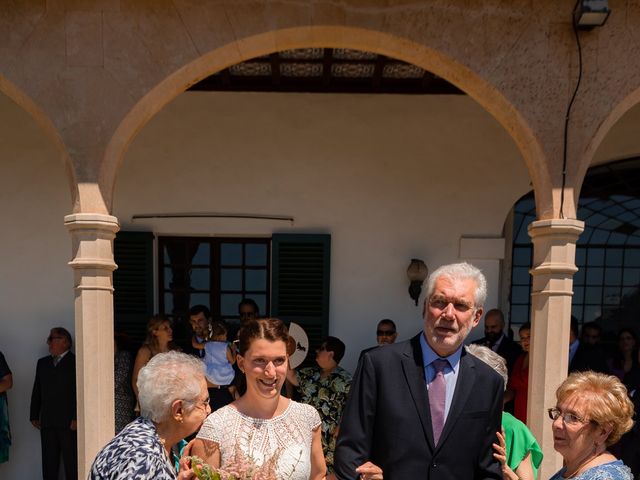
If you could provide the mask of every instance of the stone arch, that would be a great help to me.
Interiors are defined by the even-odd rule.
[[[77,205],[79,198],[78,185],[75,171],[66,147],[58,131],[49,117],[30,97],[5,77],[0,74],[0,93],[4,94],[29,114],[46,135],[52,142],[59,153],[64,166],[70,192],[72,205]]]
[[[598,149],[607,135],[621,118],[632,108],[640,103],[640,85],[636,88],[610,110],[608,114],[600,124],[590,141],[587,145],[583,154],[579,156],[579,163],[577,166],[575,175],[572,180],[573,185],[582,185],[588,170]],[[575,189],[575,198],[576,206],[580,193],[580,189]]]
[[[463,90],[493,116],[511,136],[523,156],[536,193],[536,201],[544,219],[553,211],[553,202],[550,175],[544,152],[528,122],[510,101],[495,87],[475,72],[441,52],[407,39],[377,31],[359,28],[339,26],[314,26],[282,29],[255,35],[234,41],[203,55],[171,74],[142,97],[123,119],[115,131],[108,145],[100,168],[99,185],[107,207],[111,211],[113,200],[113,194],[117,173],[127,149],[137,134],[152,117],[179,94],[184,92],[189,86],[216,72],[243,61],[282,50],[304,48],[345,48],[368,51],[395,58],[416,65],[441,77]]]

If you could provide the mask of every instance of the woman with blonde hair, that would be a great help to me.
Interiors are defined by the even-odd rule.
[[[135,360],[132,375],[132,386],[137,400],[138,396],[137,379],[140,371],[149,361],[153,357],[159,353],[164,353],[173,350],[180,350],[173,342],[173,333],[170,321],[165,315],[155,315],[147,322],[147,334],[143,344],[138,351]]]
[[[560,386],[556,392],[557,401],[556,406],[548,410],[549,416],[553,422],[554,448],[563,456],[565,467],[554,475],[551,480],[571,479],[578,480],[632,480],[633,476],[630,469],[608,451],[608,447],[616,443],[624,433],[631,429],[634,410],[632,403],[628,397],[626,388],[617,377],[589,371],[572,373]]]

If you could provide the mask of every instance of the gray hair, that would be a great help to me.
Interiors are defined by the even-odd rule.
[[[179,399],[194,406],[201,391],[201,385],[204,378],[204,365],[202,361],[192,356],[175,351],[170,351],[165,353],[160,353],[152,357],[149,361],[140,371],[137,380],[138,396],[142,416],[157,422],[166,420],[170,417],[172,403]]]
[[[474,308],[477,309],[483,307],[487,294],[487,284],[486,279],[482,272],[477,267],[465,262],[460,263],[450,264],[441,266],[429,275],[425,283],[426,287],[426,299],[430,298],[434,291],[436,282],[438,278],[443,277],[448,279],[454,282],[459,280],[470,279],[476,283],[476,287],[474,297],[475,304]]]
[[[471,344],[466,347],[467,352],[473,355],[488,365],[501,375],[504,381],[504,388],[506,391],[508,379],[508,372],[505,359],[501,356],[489,348],[485,346],[475,344]]]

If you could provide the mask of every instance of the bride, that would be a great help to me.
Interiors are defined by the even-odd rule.
[[[201,458],[214,468],[230,469],[237,468],[238,461],[247,461],[270,472],[271,478],[298,480],[321,480],[325,477],[326,469],[321,443],[320,418],[316,410],[311,406],[298,403],[279,395],[287,374],[288,360],[286,350],[288,335],[287,327],[278,319],[251,320],[242,327],[239,333],[237,364],[246,377],[247,389],[245,394],[234,402],[212,413],[205,421],[192,448],[192,454]]]

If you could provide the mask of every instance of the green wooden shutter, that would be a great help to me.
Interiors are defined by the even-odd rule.
[[[310,350],[304,365],[314,364],[314,352],[328,332],[330,280],[330,256],[331,236],[324,234],[274,234],[272,238],[272,292],[271,309],[272,315],[288,323],[293,321],[303,327],[309,338]]]
[[[119,231],[114,241],[114,258],[118,267],[113,276],[114,290],[114,330],[127,334],[133,342],[138,343],[144,339],[147,321],[153,314],[153,234],[149,232],[135,232]]]

